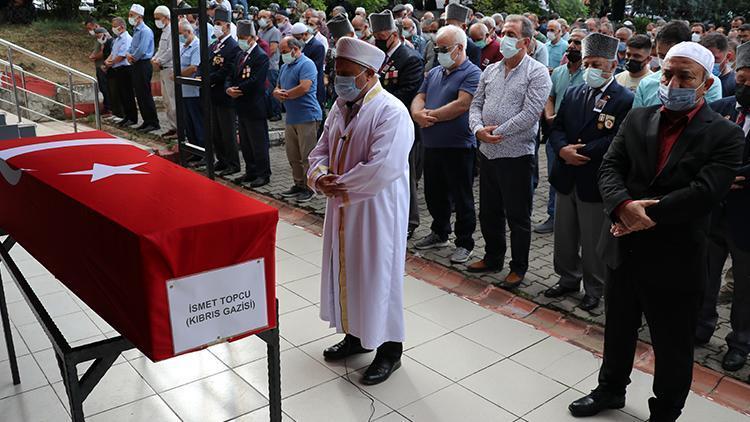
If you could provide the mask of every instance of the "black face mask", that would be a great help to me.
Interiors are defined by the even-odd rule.
[[[744,84],[740,85],[736,85],[735,96],[737,103],[739,103],[742,108],[746,109],[750,109],[750,86]]]
[[[375,42],[375,46],[381,50],[386,53],[388,52],[388,40],[384,40],[376,39]]]
[[[640,72],[643,68],[643,63],[641,62],[636,61],[632,59],[628,59],[626,62],[625,67],[628,72],[632,73],[636,73]]]
[[[567,53],[567,57],[570,62],[575,63],[579,62],[582,58],[582,54],[581,51],[577,50],[568,50]]]

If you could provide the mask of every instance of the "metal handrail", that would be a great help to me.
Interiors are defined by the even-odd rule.
[[[28,102],[28,92],[32,94],[58,105],[71,110],[71,116],[74,132],[78,132],[76,100],[75,95],[82,95],[73,89],[73,77],[82,79],[93,85],[95,121],[97,129],[101,129],[101,115],[99,107],[99,86],[96,78],[74,69],[0,38],[0,46],[7,50],[7,61],[0,59],[0,64],[10,69],[10,76],[14,103],[19,124],[22,120],[22,110],[42,116],[55,121],[59,121],[53,117],[31,110]],[[67,86],[50,81],[25,70],[14,63],[14,53],[25,55],[48,65],[67,74]],[[26,78],[27,74],[50,83],[58,87],[68,90],[70,97],[70,106],[40,95],[28,90],[26,84]],[[24,94],[24,106],[20,105],[19,92]],[[16,75],[20,76],[22,87],[18,86]]]

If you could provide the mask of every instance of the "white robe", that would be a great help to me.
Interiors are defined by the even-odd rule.
[[[324,174],[338,174],[348,193],[344,197],[328,198],[324,226],[324,242],[321,290],[321,317],[340,333],[346,333],[359,337],[364,348],[374,349],[386,342],[403,342],[405,338],[403,311],[403,282],[408,224],[409,196],[409,169],[408,158],[414,139],[414,127],[408,111],[398,99],[386,91],[377,83],[365,96],[359,111],[346,127],[343,113],[337,101],[328,116],[321,138],[309,156],[310,168],[307,183],[315,190],[315,181]]]

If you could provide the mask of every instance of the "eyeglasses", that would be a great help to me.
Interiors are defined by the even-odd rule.
[[[580,40],[569,40],[569,43],[575,44],[580,46],[581,44],[582,46],[582,41]]]
[[[454,45],[446,47],[435,47],[434,49],[435,53],[448,53],[452,51],[457,45],[458,44],[454,44]]]

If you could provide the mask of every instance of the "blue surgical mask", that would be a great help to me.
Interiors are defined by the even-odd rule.
[[[412,35],[411,34],[408,30],[402,30],[402,36],[406,39],[410,39]]]
[[[603,71],[600,69],[586,68],[584,75],[584,79],[587,85],[593,88],[599,88],[603,86],[607,82],[608,78],[603,78]]]
[[[712,70],[712,74],[717,77],[719,77],[721,73],[721,64],[719,63],[715,63],[713,66]]]
[[[268,25],[268,20],[264,18],[260,18],[258,22],[260,28],[266,28]]]
[[[502,41],[501,50],[502,55],[505,59],[509,59],[515,56],[520,50],[516,46],[519,40],[515,38],[509,36],[505,36]]]
[[[697,102],[696,97],[697,88],[673,88],[663,84],[660,84],[659,89],[659,97],[662,103],[668,110],[675,111],[684,111],[693,108]]]
[[[452,68],[455,64],[455,60],[451,57],[451,54],[453,50],[451,48],[451,51],[443,53],[438,53],[438,54],[437,58],[439,63],[443,68],[448,69]]]
[[[179,41],[181,44],[185,44],[187,41],[187,37],[184,35],[180,34],[179,37]]]
[[[348,102],[356,100],[359,96],[361,94],[362,88],[357,87],[356,82],[356,78],[361,75],[364,71],[355,76],[348,76],[336,75],[334,82],[335,91],[338,97]]]
[[[487,45],[487,41],[483,39],[482,40],[476,41],[474,41],[475,45],[481,49],[484,49]]]
[[[361,39],[363,36],[364,35],[362,31],[355,31],[355,36],[359,39]]]
[[[287,53],[282,54],[282,59],[283,63],[288,64],[289,64],[293,63],[296,59],[293,57],[291,52]]]
[[[626,51],[627,46],[625,42],[620,41],[618,44],[618,52],[623,53]]]
[[[249,44],[247,40],[240,39],[239,41],[238,39],[238,46],[239,46],[241,50],[246,51],[250,48]]]

